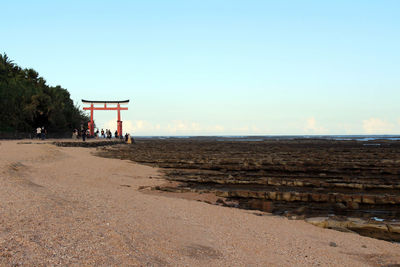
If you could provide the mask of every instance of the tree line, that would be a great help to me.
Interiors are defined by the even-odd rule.
[[[44,126],[48,132],[55,136],[70,133],[76,128],[79,129],[81,124],[86,125],[89,120],[88,116],[74,104],[68,91],[60,86],[48,86],[44,78],[39,76],[38,72],[31,68],[22,68],[16,64],[5,54],[0,55],[0,133],[31,133],[38,127]]]

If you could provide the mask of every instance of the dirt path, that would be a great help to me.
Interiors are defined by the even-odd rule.
[[[254,212],[211,205],[199,202],[147,194],[138,191],[139,186],[152,186],[164,183],[157,169],[121,160],[96,157],[90,154],[95,149],[83,148],[62,148],[47,144],[22,144],[16,141],[0,141],[0,265],[22,265],[27,266],[54,265],[155,266],[307,266],[315,265],[330,266],[377,266],[400,263],[400,245],[351,234],[318,228],[301,221],[293,221],[273,216],[256,216]]]

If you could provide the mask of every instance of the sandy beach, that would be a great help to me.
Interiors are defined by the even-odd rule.
[[[381,266],[400,263],[400,245],[357,235],[319,228],[302,221],[289,220],[283,217],[269,215],[259,216],[260,212],[224,207],[178,198],[174,198],[140,192],[138,187],[162,185],[165,181],[157,168],[137,164],[124,160],[103,158],[94,156],[95,148],[57,147],[47,142],[26,140],[20,141],[0,141],[0,266],[46,266],[50,265],[95,266]]]

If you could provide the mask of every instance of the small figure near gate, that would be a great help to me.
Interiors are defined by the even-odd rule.
[[[82,140],[85,141],[86,141],[87,130],[85,129],[83,129],[81,134],[82,136]]]
[[[36,130],[36,135],[37,139],[40,139],[41,137],[41,127],[38,127]]]
[[[46,131],[44,127],[45,126],[42,126],[41,131],[41,139],[44,140],[45,140],[46,135]]]
[[[72,139],[77,140],[78,138],[78,130],[76,129],[74,129],[72,135]]]

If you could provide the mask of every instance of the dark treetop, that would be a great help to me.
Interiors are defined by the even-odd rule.
[[[48,132],[57,133],[69,133],[75,128],[79,128],[81,124],[85,124],[88,120],[87,116],[74,104],[67,90],[58,85],[54,87],[47,85],[45,79],[39,76],[38,72],[33,69],[23,69],[8,58],[6,54],[0,55],[0,133],[11,132],[29,133],[38,127],[44,126]]]

